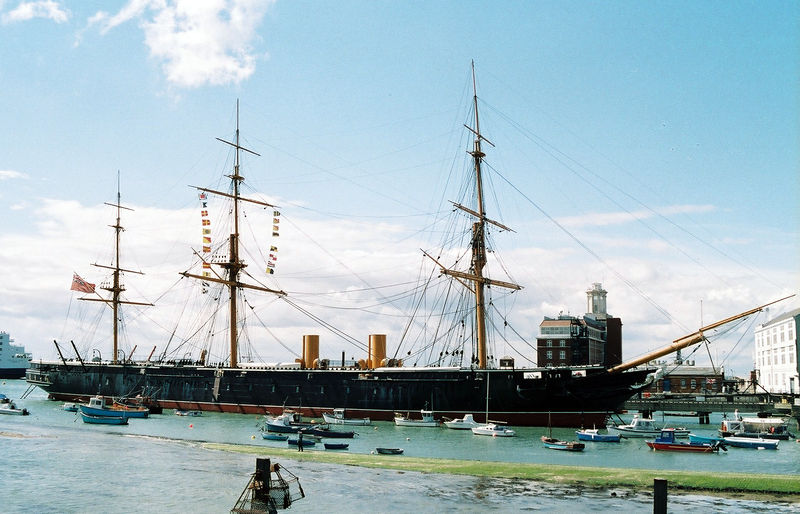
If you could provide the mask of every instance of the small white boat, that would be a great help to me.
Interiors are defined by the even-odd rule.
[[[330,424],[351,425],[364,426],[372,424],[369,417],[361,418],[345,418],[345,408],[334,408],[332,414],[323,411],[323,417],[325,422]]]
[[[76,412],[80,409],[77,403],[65,403],[61,406],[64,411],[72,412]]]
[[[200,411],[192,410],[184,410],[176,409],[175,411],[175,415],[182,416],[188,416],[195,417],[200,416],[202,415]]]
[[[598,429],[594,428],[592,429],[587,429],[575,431],[579,441],[613,442],[621,442],[621,434],[601,434]]]
[[[475,421],[472,414],[465,414],[463,418],[451,420],[452,421],[445,421],[444,424],[447,428],[451,429],[462,430],[469,430],[476,427],[480,426],[481,424]]]
[[[488,423],[471,428],[473,434],[497,437],[511,437],[515,436],[515,430],[492,423]]]
[[[433,412],[424,409],[419,412],[421,412],[421,419],[411,419],[411,418],[398,413],[395,414],[394,422],[396,426],[426,427],[439,427],[440,425],[439,421],[434,419]]]
[[[29,411],[25,408],[17,408],[16,404],[12,401],[8,400],[0,403],[0,414],[13,415],[28,415]]]
[[[626,438],[636,437],[645,438],[654,438],[660,436],[663,428],[655,424],[651,418],[641,418],[636,414],[630,424],[616,425],[609,425],[607,428],[609,433],[617,433]],[[689,437],[689,430],[685,428],[674,428],[674,437]]]

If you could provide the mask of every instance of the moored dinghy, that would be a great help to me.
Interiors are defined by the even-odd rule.
[[[404,450],[401,448],[395,448],[377,447],[375,451],[379,454],[386,455],[397,455],[402,454]]]
[[[84,423],[93,424],[120,425],[128,425],[128,418],[124,416],[119,417],[105,416],[97,416],[81,412],[80,414],[82,419]]]
[[[284,441],[288,440],[289,436],[285,434],[276,433],[268,432],[262,432],[262,439],[269,440],[280,441]]]
[[[545,448],[557,450],[572,451],[583,451],[585,447],[585,444],[577,441],[565,441],[546,436],[542,436],[541,439]]]

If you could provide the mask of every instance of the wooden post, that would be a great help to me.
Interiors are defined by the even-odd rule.
[[[654,478],[654,492],[653,496],[654,500],[653,509],[654,514],[667,514],[667,479]]]
[[[269,458],[256,458],[256,471],[254,479],[253,497],[266,505],[269,503],[270,487],[270,476],[271,462]]]

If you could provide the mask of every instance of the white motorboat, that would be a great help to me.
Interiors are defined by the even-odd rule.
[[[0,395],[0,414],[13,415],[28,415],[29,411],[25,408],[18,408],[15,403],[3,395]]]
[[[614,425],[607,426],[609,433],[619,433],[622,437],[631,438],[635,437],[644,438],[652,438],[660,436],[663,427],[656,425],[654,421],[650,418],[641,418],[635,414],[630,424]],[[689,430],[685,428],[674,428],[675,437],[689,437]]]
[[[463,418],[446,421],[445,420],[444,424],[447,428],[459,430],[469,430],[476,427],[480,426],[481,424],[475,421],[472,414],[465,414]]]
[[[361,418],[345,418],[345,408],[334,408],[332,414],[323,411],[323,417],[325,422],[330,424],[351,425],[364,426],[372,424],[369,417]]]
[[[394,419],[395,425],[400,426],[423,427],[439,427],[440,425],[439,421],[434,419],[433,412],[428,410],[420,410],[421,415],[421,419],[413,419],[398,413],[397,412]]]
[[[511,437],[515,436],[515,430],[493,423],[488,423],[486,424],[480,425],[471,429],[473,434],[497,437]]]

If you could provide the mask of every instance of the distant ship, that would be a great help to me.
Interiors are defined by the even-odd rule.
[[[24,378],[27,369],[30,367],[30,362],[32,358],[31,354],[25,352],[24,346],[19,346],[12,344],[14,341],[7,332],[0,331],[0,378]]]
[[[123,302],[119,250],[112,269],[114,278],[104,287],[112,296],[101,300],[115,309],[114,346],[110,361],[66,360],[33,363],[26,380],[44,389],[53,400],[82,401],[92,395],[121,396],[141,395],[151,398],[164,408],[242,413],[280,413],[286,408],[315,418],[334,409],[346,409],[348,416],[391,421],[397,412],[419,412],[422,408],[434,411],[437,417],[461,418],[471,413],[477,422],[502,421],[512,425],[570,427],[604,425],[608,416],[622,408],[623,403],[651,382],[656,369],[623,364],[610,371],[600,366],[519,368],[511,358],[495,359],[487,350],[488,333],[504,326],[504,320],[490,317],[492,291],[520,290],[520,285],[487,277],[485,268],[491,256],[486,237],[488,229],[505,232],[511,229],[487,217],[484,203],[483,164],[485,138],[481,135],[473,68],[473,106],[471,140],[467,205],[453,202],[453,213],[468,226],[460,232],[466,239],[465,263],[457,271],[453,253],[424,253],[432,269],[430,283],[435,277],[460,304],[450,307],[418,300],[416,311],[435,305],[442,316],[414,326],[438,330],[422,340],[429,363],[419,367],[404,365],[403,359],[386,355],[386,334],[371,334],[364,360],[336,362],[319,358],[319,335],[304,335],[302,357],[288,364],[239,363],[239,346],[244,307],[243,292],[287,297],[286,292],[253,282],[252,272],[245,272],[239,226],[242,207],[255,205],[271,214],[276,206],[241,196],[240,152],[255,153],[239,145],[238,115],[234,142],[219,139],[236,150],[228,191],[198,188],[201,195],[213,195],[229,202],[225,209],[232,217],[230,236],[219,246],[198,252],[197,271],[181,273],[184,277],[199,281],[206,288],[218,287],[213,297],[226,301],[229,325],[217,328],[228,335],[229,352],[220,364],[207,362],[206,346],[195,359],[150,359],[136,362],[118,356],[116,310]],[[464,359],[461,364],[442,365],[443,356]],[[443,325],[444,315],[459,316],[449,329]],[[117,235],[122,230],[117,199]],[[274,210],[276,229],[280,212]],[[449,346],[439,347],[447,337]]]

